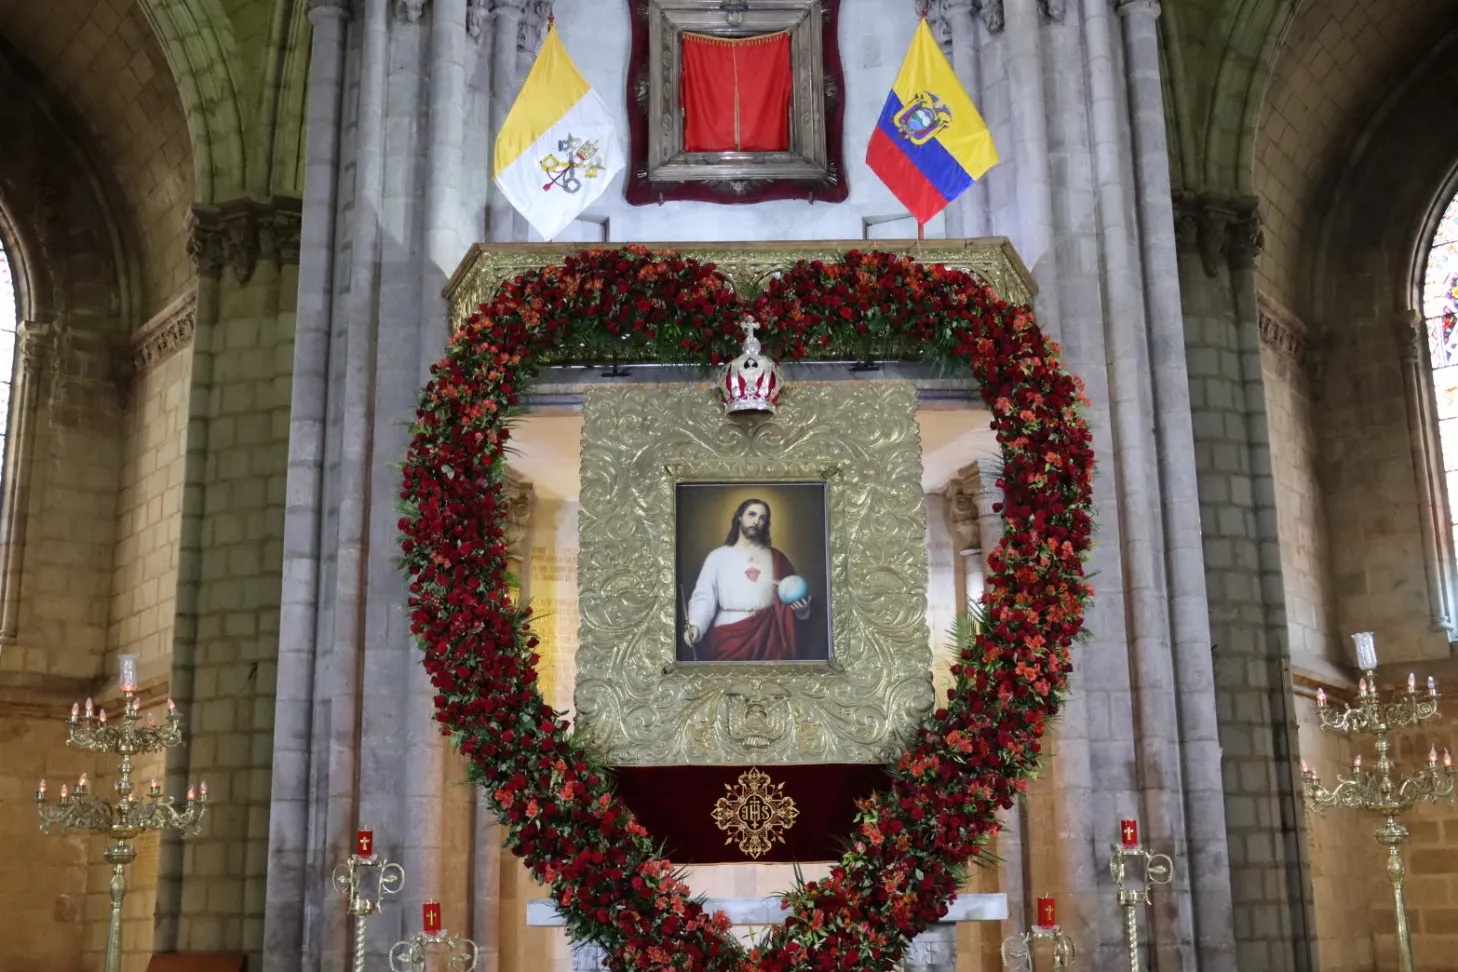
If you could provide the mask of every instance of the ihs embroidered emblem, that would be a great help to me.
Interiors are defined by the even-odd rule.
[[[754,860],[768,852],[775,843],[785,843],[784,833],[793,826],[799,811],[792,799],[783,795],[782,784],[772,783],[769,776],[756,768],[751,768],[740,775],[735,785],[726,785],[727,795],[717,800],[712,818],[720,830],[727,832],[726,844],[737,842],[741,852]]]

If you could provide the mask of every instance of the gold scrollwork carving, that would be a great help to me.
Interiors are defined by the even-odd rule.
[[[928,572],[915,387],[907,381],[802,383],[788,388],[774,417],[726,419],[711,387],[683,384],[594,386],[585,390],[579,525],[580,640],[575,698],[580,732],[612,762],[620,764],[710,764],[810,762],[880,762],[893,756],[933,704],[929,639],[925,616]],[[675,488],[680,481],[771,482],[792,480],[828,483],[832,661],[679,664],[676,659]]]

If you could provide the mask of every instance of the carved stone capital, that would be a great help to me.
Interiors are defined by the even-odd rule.
[[[194,208],[188,250],[199,276],[217,277],[225,266],[231,267],[239,284],[246,284],[251,278],[261,258],[280,265],[297,263],[299,257],[301,208],[299,199],[279,197],[266,202],[245,199],[232,201],[219,206]]]
[[[544,37],[548,19],[552,12],[552,0],[526,0],[518,24],[517,46],[519,54],[535,56]]]
[[[466,27],[468,35],[474,39],[480,39],[490,18],[489,0],[469,0],[466,15]]]
[[[998,522],[999,512],[994,508],[1002,501],[1003,491],[996,485],[999,473],[997,463],[991,460],[979,460],[961,469],[947,487],[944,494],[949,525],[965,549],[978,549],[982,547],[983,525]]]
[[[1182,252],[1198,252],[1205,274],[1212,277],[1218,273],[1222,262],[1232,270],[1247,270],[1253,267],[1263,241],[1256,199],[1252,197],[1226,196],[1210,193],[1176,193],[1174,199],[1176,245]]]
[[[407,23],[419,22],[423,15],[425,6],[425,0],[394,0],[394,10],[396,18]]]
[[[1060,23],[1064,21],[1066,14],[1066,0],[1038,0],[1038,7],[1043,20],[1052,23]]]
[[[130,372],[135,375],[144,374],[179,351],[191,345],[196,327],[196,291],[189,291],[172,302],[142,327],[133,338],[128,365]]]
[[[1005,23],[1003,0],[983,0],[981,7],[981,13],[985,24],[990,33],[997,34],[1003,30]]]
[[[505,516],[505,526],[509,545],[513,548],[512,554],[519,559],[524,552],[521,547],[527,536],[530,526],[535,499],[534,486],[529,482],[509,471],[503,490],[503,497],[506,505]]]

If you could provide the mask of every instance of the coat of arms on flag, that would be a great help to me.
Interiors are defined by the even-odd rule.
[[[990,132],[945,57],[923,17],[874,130],[867,150],[867,163],[922,226],[999,161]]]
[[[498,135],[495,148],[495,182],[506,197],[544,239],[551,240],[599,198],[625,163],[611,111],[580,73],[566,51],[554,26],[550,22],[540,51]]]

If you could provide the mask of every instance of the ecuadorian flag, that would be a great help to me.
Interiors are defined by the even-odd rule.
[[[866,162],[921,225],[927,222],[999,161],[990,132],[959,81],[923,17],[871,137]]]
[[[581,75],[562,44],[554,25],[549,24],[541,49],[497,137],[494,161],[495,181],[504,195],[545,240],[551,241],[601,195],[625,164],[613,118],[605,103]]]

